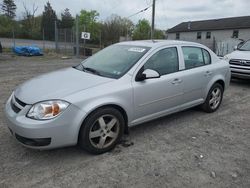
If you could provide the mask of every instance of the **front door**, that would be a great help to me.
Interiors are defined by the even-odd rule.
[[[183,94],[183,89],[182,91],[183,84],[183,80],[181,80],[181,72],[179,72],[179,60],[177,50],[177,48],[173,47],[171,48],[165,48],[160,50],[153,55],[149,58],[141,69],[151,69],[156,71],[160,74],[160,78],[148,79],[141,81],[133,81],[134,99],[134,106],[135,112],[134,117],[135,121],[131,123],[137,123],[142,122],[146,120],[154,118],[174,109],[177,109],[179,105],[181,105],[180,101]]]

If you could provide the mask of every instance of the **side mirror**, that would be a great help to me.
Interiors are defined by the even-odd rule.
[[[156,71],[151,69],[147,69],[143,71],[144,72],[138,74],[136,78],[136,81],[142,81],[148,79],[160,78],[160,74]]]
[[[234,51],[238,50],[238,46],[234,46]]]

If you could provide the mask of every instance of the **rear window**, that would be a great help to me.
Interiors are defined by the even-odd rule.
[[[185,69],[189,69],[206,65],[211,63],[211,58],[209,52],[207,50],[197,47],[182,47],[182,49],[184,57],[185,65]]]

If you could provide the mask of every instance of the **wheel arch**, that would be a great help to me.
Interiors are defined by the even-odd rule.
[[[124,132],[126,134],[128,134],[129,130],[128,125],[128,116],[126,111],[121,105],[115,104],[109,103],[111,104],[104,104],[91,109],[85,116],[83,120],[82,121],[81,125],[78,132],[78,140],[79,138],[79,134],[87,118],[93,113],[98,110],[102,108],[110,107],[115,109],[119,111],[122,115],[125,121],[125,125]]]
[[[221,79],[219,80],[217,80],[214,84],[218,83],[219,84],[222,86],[224,92],[225,86],[225,82]]]
[[[224,91],[226,86],[225,83],[225,78],[224,80],[223,76],[218,76],[216,77],[210,81],[208,85],[207,86],[204,98],[205,100],[207,96],[209,91],[211,88],[215,83],[220,83],[218,84],[222,85]]]

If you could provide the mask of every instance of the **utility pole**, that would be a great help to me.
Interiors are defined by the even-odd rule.
[[[152,9],[152,21],[151,25],[152,23],[151,28],[151,39],[155,38],[154,37],[154,32],[155,18],[155,1],[157,0],[153,0]]]
[[[80,16],[76,15],[76,57],[79,58],[79,17]]]

